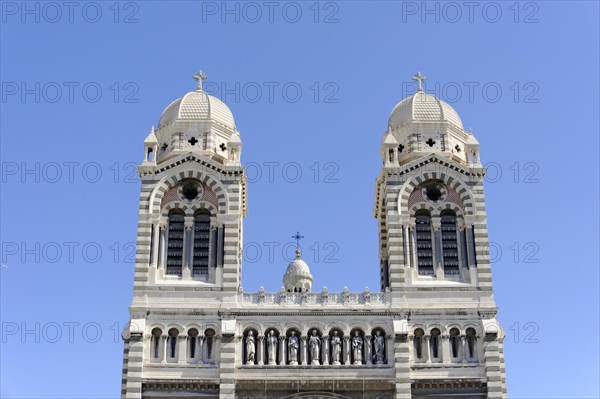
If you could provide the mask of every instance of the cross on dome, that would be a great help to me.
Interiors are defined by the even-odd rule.
[[[416,81],[417,81],[418,85],[418,91],[421,92],[423,91],[422,85],[422,81],[426,80],[427,78],[424,76],[418,71],[416,75],[411,78]]]
[[[197,90],[195,91],[203,91],[202,82],[207,79],[207,75],[201,70],[199,70],[192,78],[198,82]]]
[[[300,258],[301,253],[300,246],[300,240],[305,237],[298,232],[300,231],[297,231],[297,232],[292,238],[296,240],[297,245],[296,252],[296,258]]]

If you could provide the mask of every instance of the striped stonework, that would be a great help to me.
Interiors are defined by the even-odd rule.
[[[243,224],[247,211],[247,183],[241,157],[241,139],[229,110],[219,101],[217,113],[207,112],[209,120],[192,118],[202,110],[188,100],[183,116],[177,99],[160,119],[166,122],[144,140],[146,152],[156,152],[158,159],[145,159],[138,168],[141,179],[133,290],[129,325],[124,331],[121,399],[377,399],[506,398],[503,333],[497,321],[497,309],[493,296],[488,231],[483,184],[486,171],[480,163],[477,140],[462,128],[460,119],[450,106],[421,91],[392,114],[382,145],[383,166],[376,180],[373,215],[378,220],[380,290],[330,292],[316,284],[286,286],[275,292],[245,292],[242,287]],[[310,265],[297,250],[296,259],[280,270],[286,277],[310,276]],[[206,98],[202,92],[202,73],[198,73],[199,86],[188,98]]]

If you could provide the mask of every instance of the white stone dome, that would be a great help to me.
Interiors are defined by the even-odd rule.
[[[188,93],[182,97],[172,102],[163,112],[160,118],[158,126],[159,129],[176,120],[191,121],[197,120],[200,121],[205,121],[209,120],[225,127],[231,130],[235,130],[235,122],[232,113],[225,103],[219,99],[208,94],[199,88],[199,90]]]
[[[414,95],[403,100],[396,105],[392,111],[389,118],[388,125],[389,129],[396,129],[408,123],[417,122],[449,122],[462,130],[463,126],[462,122],[457,112],[448,104],[431,94],[419,90]]]
[[[311,274],[308,266],[306,262],[299,258],[297,258],[292,261],[289,265],[286,272],[286,275],[298,275],[311,276]]]
[[[310,292],[312,285],[313,277],[307,264],[304,260],[301,259],[301,253],[299,247],[296,250],[296,258],[289,264],[283,279],[284,286],[287,292]]]

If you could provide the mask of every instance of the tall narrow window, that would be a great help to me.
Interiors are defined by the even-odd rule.
[[[162,334],[162,331],[158,328],[156,328],[152,330],[152,357],[156,360],[158,360],[160,355],[160,342]]]
[[[474,329],[469,327],[466,331],[466,335],[468,354],[467,354],[469,359],[475,359],[476,339],[476,333]]]
[[[416,239],[418,269],[419,275],[433,275],[434,273],[433,263],[431,219],[429,215],[430,214],[423,213],[416,215],[415,221]]]
[[[430,340],[431,350],[431,354],[432,360],[435,359],[440,359],[439,352],[440,330],[436,328],[431,330],[431,336]]]
[[[460,342],[459,335],[459,330],[456,328],[454,328],[450,330],[450,338],[449,338],[451,350],[451,354],[453,358],[458,358],[459,356],[459,346]]]
[[[193,265],[192,274],[195,276],[204,276],[208,275],[208,271],[210,247],[210,213],[205,210],[199,210],[194,217],[194,233],[193,256]]]
[[[206,346],[206,359],[210,361],[213,357],[213,348],[215,331],[211,329],[207,329],[205,332]]]
[[[458,243],[457,238],[456,217],[453,212],[446,212],[441,215],[441,225],[442,247],[444,271],[446,275],[452,275],[459,274]]]
[[[423,360],[423,343],[424,331],[421,329],[416,329],[414,335],[414,342],[415,354],[416,360]]]
[[[196,348],[197,344],[198,330],[196,329],[191,329],[188,331],[189,341],[189,356],[192,360],[196,358]]]
[[[176,357],[177,340],[179,331],[174,328],[169,330],[169,357],[173,359]]]
[[[182,271],[184,226],[184,214],[180,209],[176,209],[169,212],[168,226],[167,264],[166,273],[173,275],[181,275]]]

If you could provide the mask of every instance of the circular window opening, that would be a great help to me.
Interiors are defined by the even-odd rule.
[[[437,185],[433,186],[430,186],[426,188],[426,195],[428,199],[435,202],[439,200],[442,196],[442,193],[440,189]]]
[[[191,201],[197,198],[199,193],[199,191],[197,183],[193,182],[188,182],[183,185],[182,190],[182,195],[186,200]]]

